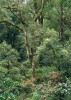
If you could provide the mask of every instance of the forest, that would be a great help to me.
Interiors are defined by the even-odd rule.
[[[71,0],[0,0],[0,100],[71,100]]]

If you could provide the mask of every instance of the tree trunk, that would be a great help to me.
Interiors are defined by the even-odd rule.
[[[32,67],[32,78],[34,82],[36,78],[35,66],[34,53],[33,47],[32,49],[29,45],[28,36],[28,35],[26,31],[25,32],[25,40],[27,52],[28,57],[30,64],[31,69]]]
[[[36,79],[36,75],[35,66],[35,62],[33,54],[29,59],[30,63],[30,65],[32,68],[32,80],[34,83]]]
[[[32,68],[32,80],[34,83],[36,79],[36,75],[35,66],[35,59],[34,54],[35,50],[34,52],[34,47],[30,49],[31,53],[30,51],[29,57],[30,65]],[[33,45],[33,44],[32,43],[32,45]]]
[[[64,41],[65,36],[64,35],[64,14],[63,7],[63,3],[62,1],[60,6],[61,8],[61,16],[60,27],[60,31],[61,41]]]
[[[37,23],[41,26],[41,30],[42,29],[44,21],[44,9],[45,3],[48,1],[44,0],[40,0],[40,4],[42,5],[39,5],[39,1],[38,3],[36,0],[32,0],[34,1],[34,5],[35,15],[37,15],[36,19],[35,17],[35,22],[39,22]],[[43,40],[43,36],[42,33],[39,33],[39,46],[41,44]],[[40,6],[40,8],[37,7]]]

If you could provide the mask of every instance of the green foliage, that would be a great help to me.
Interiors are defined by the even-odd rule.
[[[19,57],[19,56],[18,52],[14,49],[11,49],[13,48],[9,45],[4,41],[4,42],[0,44],[0,62],[1,66],[8,68],[15,66],[18,66],[18,63],[17,65]]]
[[[19,82],[15,81],[14,82],[11,78],[7,77],[6,78],[2,78],[0,82],[0,99],[3,100],[17,100],[17,96],[19,95],[19,89],[18,91]]]
[[[67,71],[66,75],[67,74],[71,73],[69,72],[71,64],[70,47],[71,49],[70,43],[69,42],[65,42],[66,44],[65,43],[63,47],[63,44],[60,44],[59,41],[54,38],[50,38],[45,41],[44,42],[42,46],[38,49],[39,51],[38,55],[39,65],[42,66],[52,66],[50,65],[55,66],[59,69],[57,70],[62,70],[62,69]]]
[[[61,100],[59,99],[65,100],[69,100],[70,99],[71,91],[71,79],[67,79],[67,82],[65,83],[61,83],[55,84],[57,85],[53,88],[53,92],[48,96],[52,99],[48,99],[50,100]]]
[[[8,73],[8,69],[1,66],[0,67],[0,80],[4,77],[6,77],[4,76]]]
[[[13,79],[17,80],[21,80],[20,68],[15,67],[11,69],[10,68],[8,75],[10,77]]]
[[[27,0],[27,3],[23,3],[24,0],[0,0],[0,100],[51,100],[70,100],[71,98],[71,70],[71,0]],[[33,76],[35,76],[35,71],[36,73],[35,81],[36,80],[35,85],[32,81],[32,76]],[[33,71],[33,75],[32,74],[32,69]]]

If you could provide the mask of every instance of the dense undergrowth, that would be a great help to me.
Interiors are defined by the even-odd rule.
[[[50,68],[52,67],[47,67],[49,68],[45,67],[41,68],[41,66],[39,69],[39,66],[36,70],[37,78],[36,76],[36,80],[33,84],[32,77],[31,79],[32,75],[31,69],[30,71],[27,67],[27,72],[26,76],[23,76],[18,79],[17,77],[17,80],[14,76],[14,78],[11,77],[12,73],[9,77],[9,75],[8,73],[6,77],[5,75],[7,74],[3,72],[1,72],[0,79],[1,80],[0,83],[0,100],[61,100],[59,99],[64,100],[70,100],[71,96],[70,97],[71,93],[71,81],[70,77],[68,80],[68,78],[64,79],[66,77],[62,77],[62,73],[57,71],[58,70],[54,67]],[[29,73],[29,72],[31,72],[30,76]],[[31,77],[28,77],[29,76]]]

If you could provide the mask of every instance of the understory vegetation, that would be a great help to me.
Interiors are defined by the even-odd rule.
[[[71,100],[71,0],[0,0],[0,100]]]

